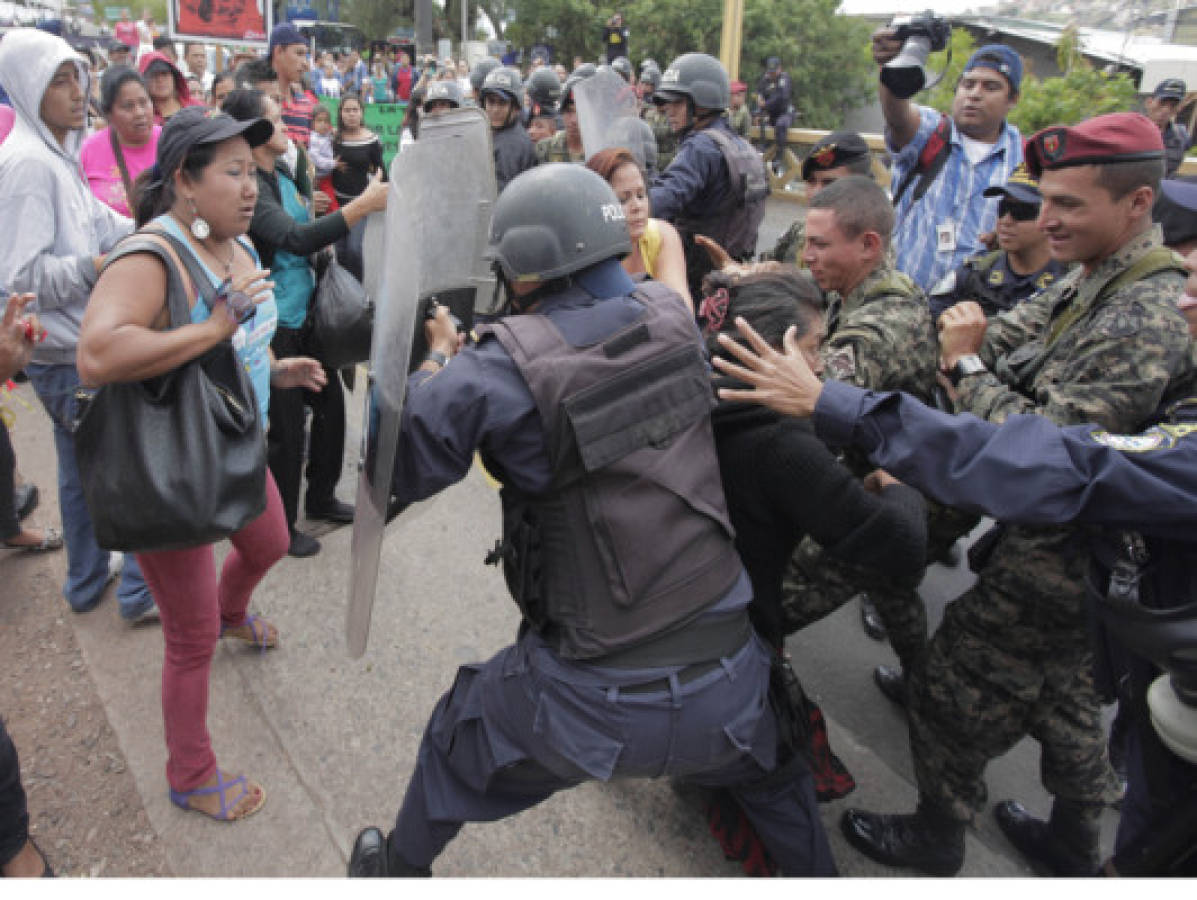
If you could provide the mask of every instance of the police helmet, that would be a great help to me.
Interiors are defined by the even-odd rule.
[[[494,68],[486,77],[479,93],[480,102],[484,100],[487,94],[496,94],[508,100],[517,109],[523,106],[523,87],[518,71],[509,67]]]
[[[695,107],[716,110],[726,109],[730,104],[730,80],[722,64],[714,57],[701,53],[687,53],[675,59],[665,71],[655,92],[654,100],[659,103],[684,98],[690,99]]]
[[[632,66],[627,57],[621,56],[614,59],[611,63],[611,68],[621,76],[626,81],[631,81],[633,73]]]
[[[460,84],[455,78],[451,80],[435,81],[428,84],[420,107],[424,112],[428,112],[428,107],[435,101],[448,101],[451,107],[460,108],[462,104],[462,94]]]
[[[586,78],[593,76],[597,71],[596,64],[587,62],[582,64],[577,67],[570,73],[570,77]]]
[[[543,67],[538,69],[530,75],[526,85],[528,95],[532,102],[542,108],[556,105],[560,99],[562,91],[562,85],[556,74],[551,68]]]
[[[559,108],[563,110],[567,103],[573,102],[572,92],[574,87],[589,76],[579,76],[575,74],[568,77],[562,87],[559,102]]]
[[[471,71],[469,77],[474,95],[477,96],[482,87],[487,75],[493,70],[501,66],[500,61],[492,57],[486,57],[478,62]]]
[[[641,62],[640,67],[641,73],[648,69],[655,69],[660,73],[660,66],[653,58],[646,58]]]
[[[611,186],[598,174],[583,166],[564,163],[548,163],[525,171],[511,181],[497,199],[494,207],[487,258],[495,261],[508,281],[546,281],[565,276],[611,258],[622,258],[632,251],[623,209]]]
[[[648,84],[655,91],[658,87],[660,83],[662,75],[659,69],[653,68],[649,68],[642,71],[639,80],[642,83]]]

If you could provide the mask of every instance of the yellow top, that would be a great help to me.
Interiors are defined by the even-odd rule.
[[[644,233],[637,242],[647,274],[654,279],[657,277],[657,260],[663,244],[663,239],[658,220],[649,217]]]

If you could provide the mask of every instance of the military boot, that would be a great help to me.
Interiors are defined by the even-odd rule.
[[[368,827],[360,832],[353,847],[347,873],[349,877],[429,877],[431,873],[429,868],[412,866],[403,860],[389,837],[384,836],[381,830],[376,827]]]
[[[890,866],[909,867],[936,876],[953,876],[962,868],[964,856],[964,823],[921,806],[914,815],[882,815],[855,809],[846,810],[841,820],[841,830],[849,842],[868,857]]]
[[[994,814],[999,826],[1010,842],[1028,859],[1044,866],[1055,876],[1091,876],[1096,873],[1099,863],[1099,837],[1098,818],[1103,804],[1055,799],[1050,820],[1046,822],[1036,818],[1017,801],[1007,800],[995,805]]]

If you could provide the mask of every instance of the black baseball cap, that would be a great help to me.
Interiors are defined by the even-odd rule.
[[[263,118],[239,121],[218,110],[202,107],[188,107],[181,110],[167,120],[159,136],[155,176],[164,180],[170,179],[193,147],[221,142],[235,136],[243,136],[252,148],[261,145],[270,139],[274,130],[274,124]]]

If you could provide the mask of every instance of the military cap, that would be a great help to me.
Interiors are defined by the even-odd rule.
[[[1025,163],[1020,163],[1012,173],[1005,184],[987,187],[983,192],[983,197],[1009,196],[1013,201],[1030,204],[1040,204],[1042,200],[1037,181],[1030,176]]]
[[[1032,177],[1039,178],[1043,171],[1082,165],[1097,165],[1164,158],[1164,148],[1160,129],[1141,113],[1112,113],[1094,117],[1074,126],[1053,126],[1035,133],[1027,142],[1025,153],[1028,169]]]
[[[1186,93],[1186,84],[1183,80],[1176,78],[1170,78],[1162,81],[1156,86],[1152,94],[1153,99],[1168,99],[1183,100]]]
[[[1162,226],[1164,244],[1171,247],[1197,239],[1197,184],[1185,180],[1167,179],[1161,182],[1161,190],[1153,211],[1153,220]]]
[[[814,170],[824,170],[843,166],[869,155],[870,151],[861,135],[853,131],[836,131],[826,136],[815,145],[802,164],[802,176],[804,181],[810,178]]]

